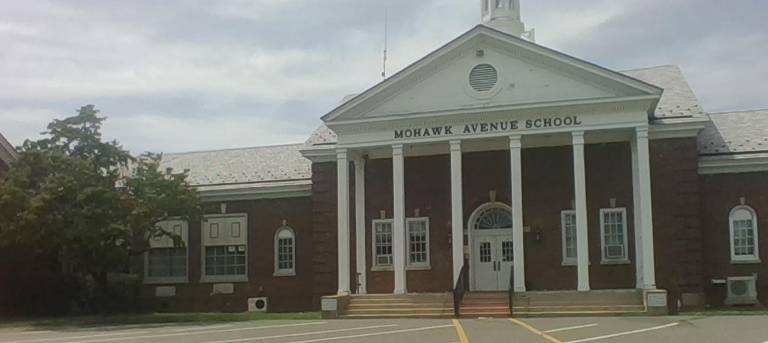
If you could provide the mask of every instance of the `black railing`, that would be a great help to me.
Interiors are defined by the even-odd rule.
[[[461,304],[469,286],[468,273],[468,265],[465,263],[461,269],[460,273],[453,291],[454,305],[454,313],[456,317],[460,317],[460,310]]]
[[[509,310],[510,316],[514,316],[514,309],[513,311],[514,303],[514,265],[512,265],[511,268],[509,281],[508,298]]]

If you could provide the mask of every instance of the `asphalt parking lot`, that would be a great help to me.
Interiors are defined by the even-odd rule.
[[[130,343],[141,342],[164,343],[230,343],[253,342],[281,343],[344,342],[359,342],[374,343],[385,342],[452,343],[519,342],[523,343],[642,342],[689,342],[768,343],[768,316],[740,316],[736,317],[639,317],[603,318],[504,319],[424,320],[420,319],[390,320],[326,320],[304,321],[264,321],[212,324],[183,325],[179,324],[110,326],[79,328],[45,329],[33,327],[17,327],[0,329],[0,342],[11,343]]]

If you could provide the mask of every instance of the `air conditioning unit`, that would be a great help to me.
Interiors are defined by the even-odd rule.
[[[756,305],[758,302],[756,285],[757,275],[746,277],[727,277],[727,297],[725,301],[725,305]]]
[[[267,312],[268,306],[268,298],[266,297],[257,297],[255,298],[249,298],[248,301],[248,311],[251,312]]]

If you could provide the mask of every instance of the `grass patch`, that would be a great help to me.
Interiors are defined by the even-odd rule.
[[[164,313],[148,314],[69,317],[38,319],[20,319],[4,321],[0,327],[25,327],[48,328],[79,327],[114,325],[130,325],[176,323],[209,323],[238,322],[264,320],[313,320],[320,319],[320,314],[316,312],[308,312],[306,313],[200,313],[168,314]]]

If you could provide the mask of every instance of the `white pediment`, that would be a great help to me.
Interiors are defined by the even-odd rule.
[[[343,104],[323,118],[327,122],[350,121],[435,113],[449,113],[463,110],[492,109],[518,106],[550,104],[555,105],[577,102],[602,101],[637,97],[660,96],[661,89],[634,79],[480,25],[385,81]],[[475,88],[471,84],[471,73],[478,65],[484,65],[478,70]]]

